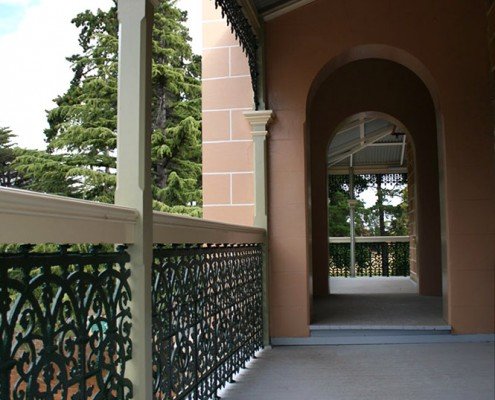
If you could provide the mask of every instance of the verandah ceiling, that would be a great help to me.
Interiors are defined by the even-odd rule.
[[[363,173],[407,173],[407,139],[405,133],[400,127],[396,127],[386,119],[378,118],[362,113],[339,129],[328,148],[327,160],[329,174],[335,174],[348,173],[350,167],[356,168]]]
[[[297,2],[299,0],[252,0],[252,2],[256,8],[259,13],[262,14],[266,13],[275,9],[280,8],[287,5],[290,5]]]

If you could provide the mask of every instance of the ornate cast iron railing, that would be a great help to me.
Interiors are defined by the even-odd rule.
[[[408,179],[408,175],[405,173],[389,173],[385,174],[359,174],[354,176],[354,185],[367,186],[372,186],[377,184],[378,175],[381,175],[381,180],[383,184],[394,184],[407,185]],[[329,190],[334,191],[338,189],[342,190],[347,193],[349,192],[349,174],[344,174],[340,175],[331,174],[329,177]]]
[[[356,263],[356,276],[409,276],[410,272],[409,259],[409,242],[384,242],[364,243],[356,243],[355,251]],[[329,243],[329,273],[331,277],[348,277],[351,275],[350,266],[350,247],[349,243]]]
[[[236,0],[215,0],[215,6],[221,8],[222,13],[222,17],[226,18],[227,22],[230,26],[231,30],[239,41],[243,50],[246,54],[248,58],[248,62],[250,70],[254,98],[255,108],[259,109],[259,94],[258,83],[259,79],[258,40],[252,28],[241,7]]]
[[[0,188],[0,217],[2,224],[0,246],[0,399],[49,400],[125,399],[136,398],[139,388],[136,381],[146,369],[154,374],[154,382],[149,387],[159,399],[204,399],[214,395],[254,354],[268,340],[266,290],[267,281],[262,246],[266,239],[266,230],[155,212],[153,216],[153,239],[159,243],[259,243],[250,245],[184,246],[157,247],[148,294],[153,297],[153,307],[145,301],[147,315],[151,316],[153,337],[146,338],[132,330],[131,306],[141,309],[143,297],[131,290],[143,274],[144,268],[132,269],[133,261],[123,247],[114,250],[116,243],[135,243],[135,223],[139,214],[133,209],[23,191]],[[131,359],[132,350],[146,345],[148,339],[154,347],[154,353],[142,360],[137,355]],[[84,243],[106,242],[108,247],[84,245]],[[64,242],[75,243],[72,247],[45,244]],[[36,243],[36,247],[17,245],[24,242]]]
[[[154,252],[152,302],[153,318],[153,361],[154,391],[156,399],[205,399],[216,398],[218,390],[230,380],[263,345],[263,325],[262,272],[263,258],[261,245],[228,245],[214,246],[196,245],[188,246],[157,247]]]
[[[131,296],[128,280],[131,272],[124,266],[130,258],[122,246],[115,252],[102,252],[100,247],[93,247],[87,252],[70,252],[68,246],[61,246],[56,253],[32,253],[32,246],[22,246],[18,253],[0,253],[0,399],[127,399],[132,397],[132,383],[124,377],[126,362],[130,359],[131,351],[130,331],[131,327],[131,316],[128,304]]]

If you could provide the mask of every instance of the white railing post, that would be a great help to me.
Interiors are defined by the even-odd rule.
[[[273,111],[269,110],[263,110],[261,111],[250,111],[243,113],[251,126],[251,132],[253,136],[254,157],[253,161],[254,165],[254,185],[255,203],[254,226],[267,230],[268,225],[267,178],[267,138],[268,132],[267,127],[273,116]],[[270,345],[269,320],[269,296],[268,243],[264,243],[263,276],[263,318],[264,346]]]
[[[355,251],[356,247],[355,226],[355,208],[357,204],[357,200],[353,199],[348,200],[350,212],[350,269],[351,277],[356,277],[356,266]]]
[[[126,376],[133,382],[134,399],[149,399],[153,398],[152,381],[152,351],[151,276],[153,243],[152,230],[151,161],[151,39],[154,7],[158,4],[158,0],[118,0],[118,15],[120,27],[119,36],[118,119],[117,156],[117,185],[115,199],[117,205],[134,208],[138,213],[138,219],[135,226],[134,243],[129,247],[131,276],[130,281],[132,297],[130,304],[132,315],[132,358],[126,369]]]

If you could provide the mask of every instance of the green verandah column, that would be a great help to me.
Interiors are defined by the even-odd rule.
[[[254,166],[254,187],[255,203],[254,226],[268,230],[267,189],[267,140],[268,132],[267,127],[273,117],[273,111],[269,110],[243,112],[250,125],[253,138],[253,146],[254,156],[253,160]],[[269,281],[268,258],[268,237],[264,245],[263,274],[263,318],[264,346],[270,345],[269,322]]]
[[[118,15],[120,27],[119,36],[118,116],[117,153],[117,185],[115,199],[117,205],[131,207],[137,210],[139,216],[135,226],[134,242],[129,247],[131,276],[130,281],[132,300],[130,304],[132,315],[132,358],[126,369],[126,375],[133,383],[134,399],[149,399],[153,398],[152,373],[152,348],[151,279],[153,242],[152,231],[153,226],[151,182],[151,37],[154,8],[160,0],[118,0]]]

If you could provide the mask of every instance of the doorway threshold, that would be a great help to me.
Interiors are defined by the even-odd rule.
[[[366,330],[375,331],[423,331],[428,332],[432,331],[439,332],[446,332],[450,333],[453,328],[449,325],[346,325],[324,324],[314,324],[310,326],[310,332],[323,331],[338,331],[336,332],[353,330],[358,331],[368,331]]]
[[[295,338],[291,337],[287,337],[271,338],[271,346],[331,346],[354,345],[377,345],[400,344],[420,344],[443,343],[491,343],[495,342],[495,334],[453,334],[448,331],[439,331],[433,332],[425,331],[403,331],[401,332],[389,330],[366,330],[350,332],[342,330],[339,335],[323,335],[312,332],[311,336]],[[404,333],[409,332],[409,334]]]

